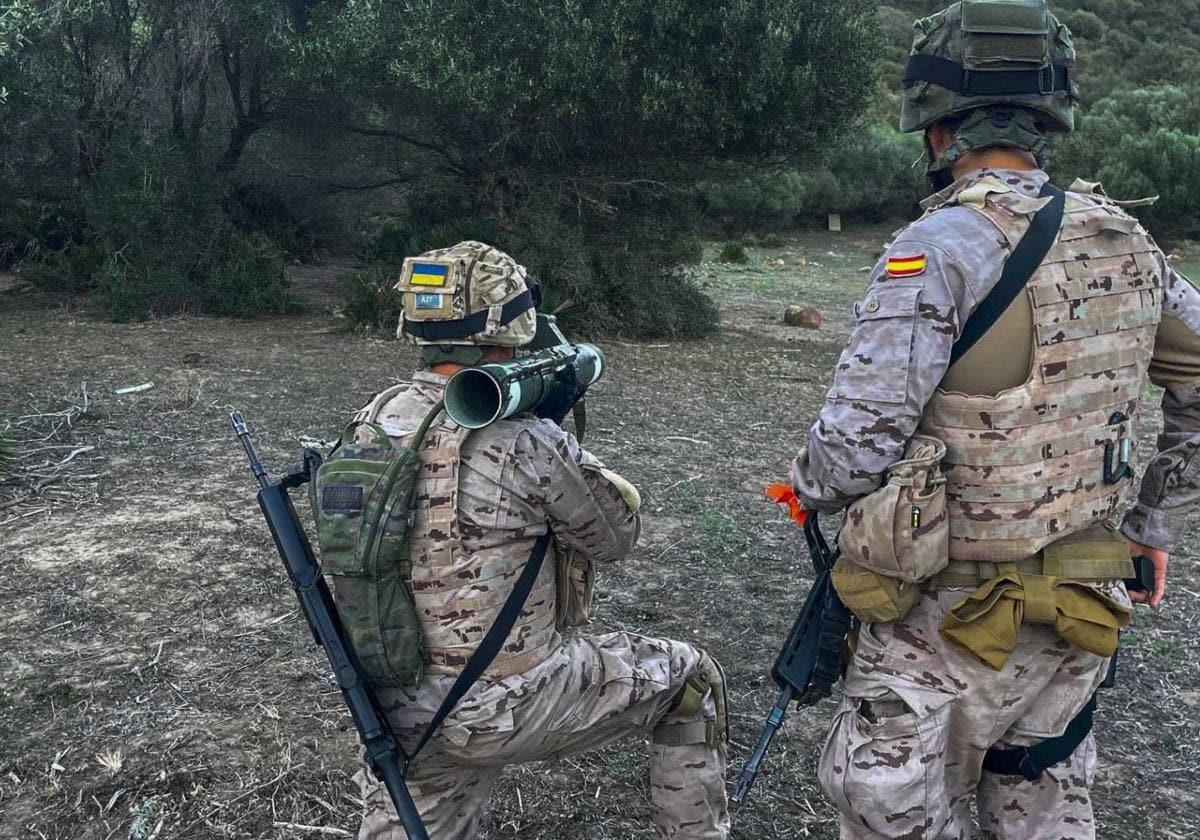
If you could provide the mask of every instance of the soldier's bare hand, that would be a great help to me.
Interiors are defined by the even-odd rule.
[[[1130,597],[1133,602],[1147,604],[1153,608],[1157,608],[1164,599],[1167,581],[1167,572],[1170,556],[1168,552],[1132,541],[1129,541],[1131,556],[1143,555],[1149,558],[1155,571],[1155,584],[1152,592],[1129,592]]]

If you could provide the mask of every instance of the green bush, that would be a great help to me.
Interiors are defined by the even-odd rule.
[[[86,218],[105,254],[94,283],[113,320],[124,321],[180,313],[243,317],[286,311],[291,305],[280,251],[263,236],[238,232],[223,211],[218,190],[212,179],[195,170],[183,155],[132,144],[111,157],[99,171],[85,195]]]
[[[702,189],[702,197],[710,217],[718,217],[731,229],[772,229],[821,218],[830,213],[867,221],[909,216],[927,191],[922,170],[911,165],[922,155],[921,137],[903,134],[887,125],[866,128],[859,127],[834,146],[824,163],[807,170],[754,170],[706,184]]]
[[[399,269],[378,265],[349,274],[340,284],[338,292],[338,306],[335,312],[335,318],[341,327],[348,331],[380,331],[393,334],[398,326],[402,308],[402,296],[393,288],[399,278]]]
[[[1102,181],[1108,194],[1117,198],[1138,198],[1159,195],[1157,204],[1133,211],[1165,240],[1200,237],[1200,205],[1195,198],[1200,192],[1200,88],[1169,85],[1141,90],[1119,92],[1100,101],[1078,121],[1078,132],[1061,140],[1054,164],[1055,175],[1065,184],[1076,177]]]
[[[739,242],[728,242],[721,247],[718,258],[722,263],[746,264],[749,260],[749,255],[744,245]]]

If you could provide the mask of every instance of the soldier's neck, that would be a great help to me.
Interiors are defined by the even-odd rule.
[[[427,369],[436,375],[448,377],[459,371],[465,369],[465,365],[449,362],[433,364]]]
[[[971,151],[961,157],[952,167],[952,174],[956,180],[980,169],[1037,170],[1039,167],[1033,155],[1016,149],[998,148],[991,148],[977,151]]]

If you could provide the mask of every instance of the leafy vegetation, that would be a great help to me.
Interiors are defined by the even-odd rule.
[[[95,291],[117,319],[179,311],[250,314],[286,307],[286,287],[280,280],[281,254],[311,259],[322,246],[342,244],[393,266],[400,256],[466,237],[485,238],[515,254],[543,279],[568,318],[594,329],[671,336],[699,334],[715,325],[714,314],[681,267],[696,256],[697,183],[731,164],[804,163],[837,138],[868,102],[873,71],[873,4],[862,0],[749,0],[585,3],[448,0],[411,2],[312,0],[141,0],[19,0],[0,13],[0,180],[16,201],[0,209],[0,260],[23,263],[40,285],[67,292]],[[346,231],[377,231],[348,243]]]

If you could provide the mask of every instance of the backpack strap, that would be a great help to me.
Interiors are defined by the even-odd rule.
[[[1000,279],[989,294],[969,318],[960,337],[953,347],[950,360],[951,367],[968,352],[1000,318],[1023,289],[1044,260],[1057,238],[1065,210],[1065,193],[1047,180],[1040,194],[1041,198],[1050,197],[1051,201],[1035,215],[1027,232],[1015,248],[1006,263]]]
[[[458,676],[413,750],[407,756],[406,772],[416,758],[458,703],[482,676],[500,651],[522,610],[533,588],[542,566],[552,534],[548,526],[547,531],[536,540],[530,557],[497,618]]]

